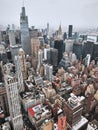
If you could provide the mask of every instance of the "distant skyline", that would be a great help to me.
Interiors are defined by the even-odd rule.
[[[77,28],[91,27],[98,27],[98,0],[24,0],[24,5],[26,9],[26,14],[28,17],[29,22],[29,26],[41,27],[45,27],[48,21],[50,25],[52,27],[53,27],[57,28],[60,24],[61,22],[62,26],[67,26],[70,24]],[[21,8],[23,5],[23,0],[3,0],[1,1],[0,2],[0,25],[3,25],[14,24],[18,26],[20,26],[20,16]]]

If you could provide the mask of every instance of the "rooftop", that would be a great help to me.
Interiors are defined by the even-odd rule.
[[[34,107],[29,108],[28,110],[29,114],[32,114],[30,115],[36,119],[40,116],[41,117],[42,117],[48,114],[49,112],[50,114],[50,109],[49,111],[48,106],[44,106],[41,104],[39,104]]]

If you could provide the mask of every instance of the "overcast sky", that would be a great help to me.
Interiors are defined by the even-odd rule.
[[[29,22],[29,26],[35,25],[36,26],[45,26],[48,21],[52,27],[55,26],[55,27],[59,26],[59,25],[61,21],[62,26],[69,26],[67,25],[72,24],[76,27],[97,27],[98,25],[98,0],[25,0],[24,4],[26,8],[26,13],[28,16]],[[0,25],[3,24],[3,25],[12,24],[12,23],[19,26],[19,20],[21,9],[21,8],[23,5],[23,0],[0,0]]]

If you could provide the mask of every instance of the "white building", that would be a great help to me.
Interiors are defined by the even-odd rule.
[[[44,48],[44,60],[48,60],[49,56],[48,52],[50,52],[50,48]]]
[[[8,34],[9,35],[9,39],[10,43],[11,46],[16,45],[15,34],[14,30],[10,30]]]
[[[88,67],[90,63],[91,55],[89,54],[88,53],[85,59],[85,65]]]
[[[24,91],[24,88],[23,77],[21,69],[19,56],[15,56],[15,63],[17,74],[18,81],[19,85],[18,88],[20,92]]]
[[[53,66],[52,65],[44,64],[44,74],[47,80],[52,81],[53,73]]]
[[[15,56],[15,63],[17,74],[19,86],[19,91],[21,91],[19,92],[24,91],[24,87],[23,80],[27,79],[27,72],[26,63],[25,54],[22,48],[21,49],[20,47],[18,56]]]
[[[13,126],[13,129],[16,130],[23,130],[23,121],[21,112],[21,108],[19,99],[18,90],[18,82],[16,78],[9,75],[5,75],[4,80],[5,80],[5,84],[7,93],[8,100],[9,108],[10,115]]]
[[[37,71],[38,71],[43,61],[44,53],[42,50],[39,50],[38,55],[38,60]]]
[[[29,93],[24,92],[22,96],[21,94],[21,101],[23,106],[26,112],[28,109],[28,108],[32,107],[38,105],[36,104],[44,103],[45,96],[43,95],[45,94],[39,94],[39,98],[34,98],[33,93],[31,95],[31,92]]]

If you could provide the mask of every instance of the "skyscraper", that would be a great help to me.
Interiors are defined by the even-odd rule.
[[[61,60],[63,56],[63,52],[65,51],[65,45],[64,45],[62,32],[61,23],[58,30],[56,33],[54,44],[54,48],[58,50],[58,65]]]
[[[56,66],[57,66],[58,58],[58,50],[53,48],[51,48],[50,53],[51,61],[51,65]]]
[[[34,58],[38,58],[38,53],[40,46],[40,42],[39,38],[32,38],[31,41],[31,52]]]
[[[75,42],[73,45],[73,53],[75,53],[77,57],[78,60],[79,58],[79,61],[82,57],[82,48],[83,48],[81,43],[79,43]]]
[[[67,39],[67,33],[65,31],[63,35],[63,40]]]
[[[54,44],[54,48],[58,50],[58,65],[61,60],[63,56],[63,52],[65,51],[65,46],[63,40],[56,40]]]
[[[50,60],[50,48],[44,48],[44,61],[45,59],[48,63]]]
[[[49,23],[47,23],[47,35],[49,35]]]
[[[5,79],[4,77],[5,83],[7,94],[9,107],[10,115],[13,126],[13,130],[23,130],[23,121],[21,112],[21,108],[19,98],[18,90],[17,86],[18,88],[18,83],[16,78],[11,76],[12,75],[5,75]]]
[[[93,42],[88,41],[84,43],[83,48],[83,54],[82,55],[84,59],[88,53],[89,54],[91,55],[91,60],[93,55],[94,42]]]
[[[69,25],[68,34],[68,38],[72,38],[73,26],[71,25]]]
[[[31,52],[30,39],[29,31],[28,24],[28,17],[26,15],[25,11],[25,7],[22,7],[22,13],[20,15],[20,23],[21,37],[21,41],[22,47],[26,54],[26,55],[29,54],[30,56]]]
[[[72,127],[74,126],[72,125],[78,124],[78,123],[81,119],[82,111],[83,107],[81,103],[79,102],[77,97],[74,95],[75,96],[72,95],[68,100],[67,102],[64,102],[64,106],[62,107],[64,107],[64,111],[66,114],[68,124]]]
[[[68,52],[72,52],[73,48],[73,46],[74,40],[70,39],[67,39],[64,41],[65,45],[65,52],[70,53]]]
[[[7,96],[6,89],[3,83],[1,81],[0,83],[0,108],[1,106],[3,110],[5,115],[7,116],[9,113],[8,103]]]
[[[21,82],[23,81],[21,80],[26,80],[27,78],[27,71],[26,64],[25,53],[23,49],[21,48],[20,47],[18,56],[15,56],[15,62],[17,73],[18,78],[20,81]],[[22,73],[22,77],[21,77],[21,73]],[[23,79],[20,79],[22,78],[23,76]],[[21,87],[22,87],[22,86],[21,85]]]
[[[37,71],[38,71],[43,61],[44,56],[44,52],[40,49],[38,52],[38,60]]]
[[[14,30],[9,30],[9,32],[8,32],[10,44],[11,46],[16,45],[15,34]]]
[[[47,80],[52,81],[53,70],[53,66],[52,65],[44,64],[44,74]]]

